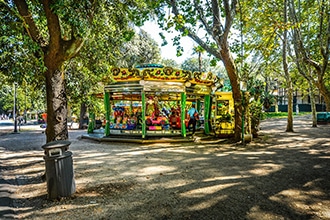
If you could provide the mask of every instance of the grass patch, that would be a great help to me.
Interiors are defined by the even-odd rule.
[[[289,115],[288,114],[287,112],[264,112],[263,115],[263,119],[276,118],[285,118]],[[299,112],[298,116],[301,116],[311,114],[311,112]],[[295,112],[294,111],[293,116],[297,116]]]

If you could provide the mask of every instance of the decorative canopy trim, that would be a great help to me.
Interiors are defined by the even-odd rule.
[[[156,66],[155,68],[151,67],[138,69],[139,68],[124,68],[114,67],[111,69],[109,78],[112,78],[115,82],[127,82],[144,80],[155,81],[162,81],[185,82],[189,82],[192,84],[196,84],[209,86],[213,86],[215,85],[221,87],[220,83],[221,81],[219,77],[210,72],[206,73],[207,72],[193,72],[185,70],[181,70],[175,69],[171,67],[163,67],[161,68]]]

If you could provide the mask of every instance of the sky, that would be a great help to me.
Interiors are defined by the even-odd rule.
[[[158,44],[161,50],[161,52],[162,58],[175,60],[176,62],[180,64],[181,63],[186,59],[197,55],[192,55],[193,53],[193,48],[196,43],[195,43],[188,37],[183,37],[181,40],[181,45],[184,49],[184,52],[182,56],[178,57],[176,55],[176,48],[177,47],[173,46],[172,39],[176,36],[174,33],[172,34],[165,32],[167,31],[162,31],[158,26],[158,24],[154,21],[147,21],[141,28],[149,34]],[[159,34],[161,31],[165,37],[168,44],[165,46],[161,46],[162,42],[162,40]]]

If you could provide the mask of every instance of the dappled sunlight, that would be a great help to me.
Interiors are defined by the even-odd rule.
[[[94,157],[95,158],[100,158],[100,159],[104,158],[108,156],[110,156],[110,154],[108,153],[102,153],[95,151],[75,151],[74,154],[74,156],[79,156],[79,160],[82,160]]]
[[[152,148],[141,149],[137,149],[129,151],[125,151],[123,152],[121,151],[115,154],[118,156],[124,156],[128,155],[133,156],[143,155],[153,153],[172,152],[179,153],[192,154],[196,154],[196,153],[193,149],[195,148],[189,147],[174,147],[172,146],[168,148],[161,147],[159,148],[150,147]]]
[[[161,166],[152,166],[143,168],[138,170],[136,175],[139,176],[149,175],[162,174],[176,170],[177,168],[173,166],[165,166],[159,165]]]
[[[7,191],[16,190],[15,197],[20,219],[188,219],[234,219],[277,219],[330,219],[329,176],[330,140],[321,134],[309,136],[309,132],[301,133],[301,129],[294,133],[278,132],[278,125],[273,123],[275,132],[261,137],[243,146],[237,143],[223,142],[215,144],[191,143],[160,143],[148,144],[116,143],[91,143],[77,139],[73,140],[69,150],[73,152],[73,162],[76,191],[71,197],[52,201],[47,200],[47,183],[40,180],[45,168],[44,151],[38,150],[0,150],[0,165],[7,168],[0,171],[11,183],[21,181],[22,185],[12,188],[0,188]],[[328,135],[328,130],[322,130]]]
[[[236,186],[242,184],[240,183],[226,183],[228,184],[223,184],[213,185],[209,186],[201,187],[187,191],[183,193],[180,193],[180,196],[190,198],[199,198],[212,194],[216,193],[226,188]]]
[[[217,196],[212,196],[212,197],[191,206],[187,207],[187,210],[190,211],[196,211],[206,209],[211,207],[215,205],[221,201],[223,201],[229,197],[226,195],[219,195]]]
[[[272,210],[267,211],[262,209],[259,205],[256,205],[252,207],[251,208],[247,213],[246,215],[246,219],[265,219],[287,219],[282,216],[280,217],[272,212]]]
[[[308,152],[310,155],[317,155],[322,153],[318,150],[314,149],[309,149]]]
[[[203,180],[203,182],[221,181],[226,180],[235,180],[244,178],[248,178],[251,176],[241,175],[235,175],[231,176],[221,176],[209,178]]]
[[[170,142],[159,143],[155,143],[151,145],[146,145],[144,146],[148,148],[161,147],[159,148],[172,147],[179,146],[181,145],[176,145],[172,143],[169,141]]]
[[[178,148],[175,148],[177,149],[173,149],[170,151],[177,153],[193,154],[196,154],[196,152],[191,150],[192,149],[188,149],[180,148],[182,149]]]
[[[329,208],[330,202],[330,200],[317,199],[319,198],[323,198],[327,196],[325,193],[320,190],[312,189],[313,190],[302,191],[298,189],[289,189],[287,190],[281,191],[281,192],[275,195],[270,197],[270,200],[272,200],[282,204],[290,207],[298,212],[304,212],[311,213],[317,211],[318,211],[318,218],[323,219],[328,219],[330,216],[330,209],[324,209],[326,210],[323,209],[327,207]]]
[[[268,163],[266,164],[261,164],[255,165],[253,169],[248,170],[248,173],[250,173],[254,175],[261,176],[265,176],[278,171],[282,169],[283,169],[284,166],[282,165]]]
[[[277,153],[270,151],[261,151],[263,152],[255,151],[249,151],[247,152],[233,152],[233,154],[240,155],[255,155],[253,156],[258,155],[272,155]]]
[[[47,207],[43,209],[43,213],[46,215],[54,215],[55,219],[67,219],[65,215],[66,214],[62,212],[65,211],[76,211],[77,209],[81,209],[95,207],[99,205],[97,204],[91,203],[93,204],[81,204],[77,205],[67,204],[60,204],[53,206]]]
[[[175,189],[179,188],[184,187],[188,184],[194,183],[193,182],[193,180],[189,180],[185,179],[183,175],[182,176],[181,180],[180,178],[178,178],[173,180],[169,180],[166,182],[161,184],[165,187],[165,188],[169,190],[171,189]]]
[[[92,165],[104,164],[105,163],[103,159],[101,158],[93,160],[88,159],[90,160],[84,160],[78,161],[76,159],[74,164],[77,165],[79,164]]]
[[[157,153],[165,151],[165,149],[160,148],[154,149],[150,148],[152,149],[148,149],[142,150],[140,149],[132,151],[118,153],[115,155],[120,156],[132,155],[134,156],[143,155],[151,153]]]
[[[207,161],[210,159],[206,157],[195,157],[197,158],[193,158],[185,160],[185,162],[189,163],[198,162]]]
[[[217,153],[219,154],[215,154],[215,156],[220,157],[224,157],[230,155],[230,153]]]

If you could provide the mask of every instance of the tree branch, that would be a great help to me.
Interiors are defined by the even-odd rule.
[[[306,49],[302,41],[301,32],[300,28],[297,26],[296,26],[293,31],[294,44],[296,52],[297,53],[301,54],[302,58],[303,61],[308,64],[312,66],[316,69],[318,73],[321,73],[322,71],[319,63],[318,63],[310,58],[309,54]],[[290,1],[289,4],[289,14],[294,23],[297,24],[298,22],[298,20],[295,11],[295,7],[293,1]]]
[[[66,41],[62,40],[64,55],[64,59],[67,60],[76,56],[80,50],[81,48],[84,44],[85,40],[82,38],[73,38],[72,40]]]
[[[42,47],[44,47],[47,45],[46,41],[42,36],[35,23],[32,17],[32,15],[29,11],[28,6],[25,0],[14,0],[14,2],[17,8],[23,22],[24,22],[24,26],[30,38],[37,43]]]
[[[221,55],[218,50],[215,49],[211,47],[207,44],[199,37],[196,34],[189,31],[188,32],[188,36],[192,39],[199,45],[203,48],[209,53],[215,57],[221,59]]]
[[[48,30],[50,39],[49,46],[56,50],[51,50],[54,51],[58,51],[59,47],[60,49],[61,33],[59,19],[57,15],[52,12],[51,8],[52,0],[44,0],[40,2],[42,2],[44,10],[46,15],[47,21]]]
[[[208,34],[212,36],[212,29],[207,23],[207,21],[205,17],[203,8],[201,6],[200,8],[200,3],[197,2],[197,0],[194,0],[194,4],[196,9],[197,9],[200,19],[199,19],[204,26]]]
[[[232,0],[231,5],[229,5],[229,0],[223,0],[225,11],[226,20],[225,21],[225,27],[224,31],[223,36],[225,39],[228,39],[228,36],[234,19],[236,12],[236,10],[237,0]],[[212,2],[216,1],[217,0],[213,0]]]
[[[218,0],[212,0],[212,4],[213,20],[213,26],[212,35],[215,40],[218,44],[219,45],[221,45],[221,37],[222,37],[224,33],[224,29],[222,25],[221,26],[220,17],[220,11],[219,7]]]
[[[325,73],[329,62],[328,63],[329,58],[329,54],[330,54],[329,50],[330,46],[330,12],[325,12],[328,10],[322,10],[322,14],[321,18],[323,21],[323,16],[327,16],[327,18],[325,19],[328,23],[328,25],[326,29],[325,36],[325,44],[323,45],[321,44],[321,52],[324,60],[323,67],[322,66],[324,74]],[[320,32],[320,37],[322,33],[323,32]],[[321,23],[320,27],[322,25]],[[321,38],[320,41],[321,42]]]
[[[215,49],[211,47],[207,44],[196,34],[189,29],[184,27],[182,27],[178,29],[181,33],[185,33],[183,32],[188,31],[188,36],[192,39],[199,45],[204,48],[207,52],[211,54],[217,58],[221,59],[221,54]],[[171,0],[170,2],[171,8],[172,6],[172,11],[175,16],[178,16],[179,14],[178,7],[177,9],[177,4],[176,0]]]

